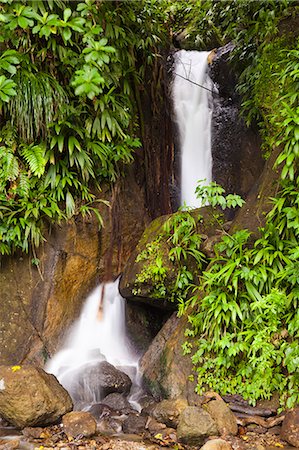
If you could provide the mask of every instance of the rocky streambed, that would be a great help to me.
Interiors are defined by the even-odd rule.
[[[99,402],[92,405],[86,411],[75,411],[69,395],[53,375],[46,374],[42,369],[29,366],[0,366],[0,415],[2,419],[0,431],[0,450],[21,449],[35,450],[54,449],[151,450],[166,448],[177,450],[197,449],[208,450],[261,450],[275,448],[299,447],[299,408],[278,415],[275,403],[252,408],[238,396],[222,397],[212,391],[199,398],[197,404],[190,404],[184,397],[156,401],[152,396],[144,394],[140,399],[140,411],[134,409],[128,399],[128,389],[119,392],[119,386],[111,386],[108,394]]]

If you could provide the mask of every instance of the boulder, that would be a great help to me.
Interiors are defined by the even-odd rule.
[[[88,412],[94,417],[96,421],[100,421],[102,418],[106,418],[112,416],[113,414],[113,416],[118,414],[116,410],[113,409],[108,406],[101,403],[97,403],[90,406],[87,412]]]
[[[110,435],[117,434],[121,433],[122,429],[122,425],[121,421],[113,417],[103,417],[98,421],[97,428],[98,432],[103,434],[106,435]]]
[[[156,288],[155,283],[145,275],[141,281],[137,279],[139,274],[144,273],[155,262],[157,255],[161,258],[162,264],[166,270],[164,283],[167,292],[171,292],[175,285],[177,274],[177,266],[174,261],[169,260],[168,253],[170,249],[164,227],[165,222],[170,218],[181,213],[174,213],[173,215],[161,216],[154,220],[145,230],[136,248],[130,257],[124,271],[120,281],[120,292],[123,297],[135,301],[148,303],[154,307],[166,310],[174,310],[178,306],[167,298],[167,294],[163,297]],[[197,226],[197,232],[203,234],[208,238],[215,234],[218,224],[214,217],[210,207],[206,207],[197,209],[185,214],[189,214],[196,220]],[[137,257],[149,248],[156,249],[146,258],[140,260]],[[191,259],[185,263],[191,271],[195,263]],[[158,242],[157,239],[160,235],[165,237]],[[199,220],[199,216],[204,218]]]
[[[183,398],[173,399],[168,400],[164,400],[157,404],[153,410],[151,415],[158,421],[165,424],[169,427],[176,428],[178,424],[179,418],[180,415],[183,411],[188,405],[187,400]]]
[[[207,441],[205,444],[200,450],[232,450],[232,448],[230,444],[226,441],[222,439],[214,439]]]
[[[125,396],[121,394],[117,393],[112,393],[108,395],[102,400],[101,399],[101,403],[108,406],[112,409],[120,411],[121,410],[127,409],[131,409],[131,405]]]
[[[207,411],[199,407],[194,406],[186,407],[180,416],[178,425],[177,430],[178,441],[188,445],[202,445],[209,436],[215,436],[219,435],[216,423],[212,418]]]
[[[224,436],[229,435],[237,435],[238,431],[237,421],[235,416],[230,409],[222,399],[218,395],[217,398],[209,401],[204,406],[216,423],[220,434]]]
[[[62,419],[64,433],[70,438],[75,438],[79,436],[88,437],[92,436],[96,433],[97,427],[96,422],[94,418],[89,412],[77,411],[78,412],[73,411],[63,416],[63,421]]]
[[[75,373],[76,379],[72,385],[71,392],[70,392],[75,401],[81,400],[80,396],[86,397],[84,393],[86,388],[92,391],[92,396],[98,401],[112,393],[129,393],[132,384],[131,380],[127,374],[117,369],[111,364],[105,361],[103,361],[97,364],[88,364],[81,368],[79,373]]]
[[[127,434],[143,434],[145,431],[146,424],[148,419],[148,417],[139,415],[133,415],[133,414],[128,416],[128,418],[124,421],[123,426],[123,432]]]
[[[299,407],[297,407],[292,410],[288,411],[285,416],[285,418],[282,424],[281,433],[281,438],[290,444],[295,447],[299,447]]]
[[[45,426],[56,423],[65,414],[72,410],[72,401],[66,390],[62,387],[54,376],[45,372],[42,369],[27,365],[29,366],[16,366],[12,367],[6,366],[0,366],[0,416],[15,426],[22,428],[33,426]]]
[[[174,313],[168,320],[154,339],[148,350],[143,356],[140,361],[139,367],[143,377],[143,382],[148,391],[153,395],[156,400],[160,400],[163,398],[169,398],[174,399],[182,396],[186,398],[190,404],[193,397],[198,397],[194,392],[196,383],[189,380],[189,377],[192,373],[192,364],[190,355],[184,356],[182,346],[186,339],[184,333],[188,325],[187,317],[178,318],[176,313]]]

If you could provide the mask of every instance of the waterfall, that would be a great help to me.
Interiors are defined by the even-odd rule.
[[[125,303],[118,291],[118,280],[98,286],[90,295],[86,301],[79,318],[72,328],[62,349],[46,364],[45,371],[54,374],[65,388],[71,394],[76,388],[77,379],[84,369],[97,364],[102,361],[106,361],[120,368],[130,376],[137,391],[139,382],[138,377],[138,357],[132,349],[126,335],[125,324]],[[92,386],[84,385],[81,397],[81,404],[74,406],[81,409],[101,400],[95,393],[96,389]],[[132,404],[136,403],[133,397],[131,399]],[[102,314],[99,318],[99,312],[102,308]]]
[[[208,65],[207,58],[210,52],[204,52],[180,50],[174,54],[175,61],[174,74],[173,93],[174,109],[179,131],[181,154],[181,205],[186,205],[192,207],[197,207],[201,206],[195,194],[195,189],[199,180],[206,180],[205,184],[210,183],[212,176],[211,135],[212,99],[212,94],[213,84],[207,73],[207,69]]]

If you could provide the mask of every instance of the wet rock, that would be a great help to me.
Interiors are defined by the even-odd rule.
[[[131,405],[127,399],[124,395],[116,393],[113,393],[108,395],[100,402],[105,405],[106,405],[115,410],[131,409]]]
[[[100,403],[99,403],[91,406],[88,410],[89,413],[98,421],[103,418],[106,417],[108,417],[112,415],[117,414],[117,411],[111,408],[107,405]]]
[[[97,425],[95,420],[93,416],[88,412],[84,412],[71,412],[63,416],[63,420],[62,421],[63,425],[63,429],[66,435],[69,437],[75,438],[79,436],[86,437],[90,437],[96,433]]]
[[[107,417],[100,419],[98,422],[97,428],[98,432],[99,432],[106,435],[111,435],[120,433],[122,430],[122,425],[121,421],[114,418],[108,417]]]
[[[177,213],[172,215],[162,216],[154,220],[145,230],[135,250],[129,259],[120,281],[120,292],[123,297],[133,301],[142,302],[147,303],[156,308],[170,311],[176,309],[176,305],[169,299],[165,298],[159,298],[159,293],[155,292],[155,287],[153,281],[146,278],[141,282],[137,282],[137,275],[145,271],[153,262],[156,257],[154,252],[152,258],[151,257],[138,261],[137,256],[145,250],[153,243],[157,241],[158,236],[165,234],[164,225],[166,221]],[[166,275],[164,281],[165,286],[167,290],[173,289],[176,281],[178,268],[174,262],[169,260],[168,254],[169,252],[169,246],[167,242],[167,236],[165,239],[161,239],[158,244],[155,244],[158,249],[159,255],[166,270]],[[197,231],[207,235],[207,237],[214,235],[217,228],[217,224],[214,218],[210,207],[203,207],[205,208],[195,209],[190,213],[197,223]],[[198,220],[199,213],[204,218],[203,222]]]
[[[178,425],[177,430],[178,441],[188,445],[202,445],[209,436],[216,436],[220,433],[218,433],[217,425],[208,412],[199,407],[189,406],[184,410],[180,416]]]
[[[296,409],[291,410],[286,413],[285,418],[282,424],[281,433],[281,438],[283,439],[290,444],[295,447],[299,447],[299,407],[295,408]]]
[[[164,400],[156,405],[152,412],[152,416],[158,421],[164,423],[169,427],[173,427],[176,428],[178,424],[179,418],[180,415],[183,411],[188,405],[187,400],[183,398],[171,400]]]
[[[77,400],[80,400],[80,392],[84,399],[84,391],[86,386],[92,387],[93,395],[95,399],[99,400],[111,393],[129,393],[132,383],[128,375],[117,369],[111,364],[105,361],[104,361],[94,365],[89,364],[83,367],[77,375],[77,381],[73,384],[71,392],[72,397]]]
[[[42,369],[29,366],[17,366],[13,367],[5,366],[0,366],[0,415],[15,426],[22,428],[30,426],[45,426],[57,422],[62,415],[72,410],[72,401],[66,390],[62,387],[54,376],[45,372]]]
[[[145,431],[146,424],[148,419],[146,416],[130,415],[129,416],[123,423],[123,429],[124,433],[129,434],[143,434]]]
[[[237,435],[238,431],[237,421],[235,416],[230,409],[222,399],[217,396],[217,398],[210,401],[204,405],[206,409],[216,423],[220,434],[223,435]]]
[[[213,439],[206,442],[206,444],[199,450],[232,450],[232,448],[230,444],[226,441],[222,439]]]

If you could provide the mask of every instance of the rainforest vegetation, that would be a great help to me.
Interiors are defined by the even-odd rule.
[[[296,32],[297,2],[290,0],[223,0],[197,0],[83,1],[23,1],[1,0],[0,5],[0,165],[0,253],[4,255],[38,246],[45,237],[50,225],[68,219],[77,214],[95,214],[101,219],[95,204],[100,197],[99,190],[104,182],[113,183],[122,172],[123,165],[132,162],[135,148],[139,148],[138,91],[148,70],[152,70],[164,49],[181,33],[185,33],[192,48],[205,49],[219,46],[232,41],[235,45],[231,63],[238,76],[238,88],[243,100],[243,114],[249,124],[252,120],[259,123],[265,158],[278,146],[280,151],[276,164],[281,172],[280,188],[258,239],[253,242],[248,231],[241,230],[232,235],[225,234],[212,260],[207,261],[200,250],[201,236],[196,233],[196,222],[187,211],[166,224],[163,237],[169,242],[169,258],[177,261],[180,267],[176,283],[170,293],[163,284],[165,269],[159,256],[159,240],[139,258],[153,258],[150,271],[142,275],[157,284],[157,296],[179,298],[179,314],[189,314],[190,328],[186,333],[192,339],[184,345],[186,353],[191,352],[198,379],[198,393],[207,386],[223,393],[239,393],[253,402],[260,398],[269,398],[273,392],[280,391],[282,405],[290,407],[299,402],[299,269],[298,256],[299,219],[298,172],[299,140],[299,50]],[[225,194],[221,188],[213,184],[206,188],[199,187],[197,192],[202,201],[223,209],[243,205],[239,197]],[[191,255],[198,271],[188,271],[185,262]],[[215,210],[215,220],[221,220]]]

